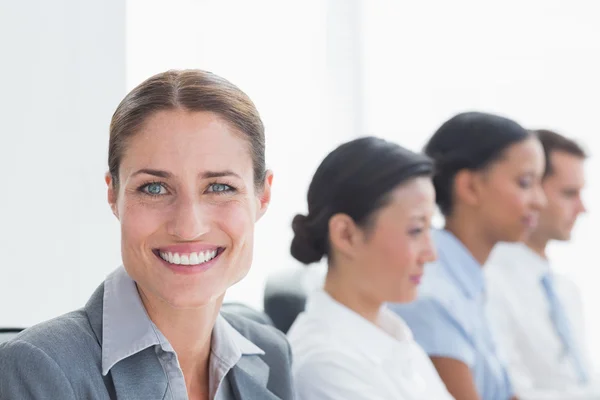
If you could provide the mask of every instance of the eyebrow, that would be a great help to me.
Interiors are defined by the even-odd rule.
[[[410,219],[414,221],[425,222],[427,221],[427,217],[424,215],[412,215]]]
[[[202,179],[209,179],[222,177],[231,176],[241,179],[239,175],[229,170],[222,171],[206,171],[200,175]],[[151,169],[144,168],[137,171],[132,175],[135,176],[142,174],[146,174],[166,179],[171,177],[174,175],[167,171]]]
[[[161,170],[149,169],[141,169],[137,171],[131,176],[136,176],[142,174],[144,174],[156,176],[162,178],[169,178],[173,175],[172,174],[166,171]]]
[[[221,177],[232,176],[241,179],[239,175],[232,171],[228,170],[223,170],[225,171],[207,171],[200,175],[204,179],[218,178]]]

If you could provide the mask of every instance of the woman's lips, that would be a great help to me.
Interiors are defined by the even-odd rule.
[[[410,276],[410,278],[411,282],[415,284],[415,285],[419,285],[421,282],[423,275],[421,274],[417,275],[414,275]]]

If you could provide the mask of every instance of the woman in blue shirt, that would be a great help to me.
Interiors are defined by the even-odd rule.
[[[435,161],[436,169],[433,181],[436,191],[436,201],[445,218],[445,229],[434,232],[434,240],[439,256],[433,268],[427,268],[417,301],[407,305],[394,305],[390,306],[409,324],[417,341],[429,355],[449,391],[455,398],[465,400],[507,400],[514,397],[504,366],[498,356],[484,313],[485,289],[482,268],[494,245],[500,241],[517,242],[536,222],[537,216],[545,201],[540,185],[544,167],[543,149],[535,137],[514,121],[490,114],[471,112],[457,115],[443,124],[428,142],[424,151]]]

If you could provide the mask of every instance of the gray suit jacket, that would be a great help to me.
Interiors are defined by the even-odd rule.
[[[9,342],[0,344],[0,400],[115,400],[172,400],[166,376],[153,350],[148,349],[117,363],[106,377],[102,375],[102,318],[104,285],[100,285],[84,308],[27,329]],[[273,328],[261,325],[243,317],[222,313],[227,321],[244,336],[263,350],[266,354],[245,356],[225,375],[236,400],[257,400],[294,399],[291,377],[291,351],[284,335]]]

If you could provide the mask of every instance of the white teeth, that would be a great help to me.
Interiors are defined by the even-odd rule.
[[[210,251],[200,252],[196,252],[185,254],[174,253],[168,252],[160,252],[160,257],[166,261],[172,264],[181,265],[198,265],[209,261],[216,257],[217,253],[217,250]]]

